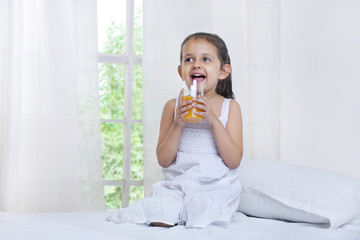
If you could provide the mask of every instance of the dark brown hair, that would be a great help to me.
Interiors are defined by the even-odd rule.
[[[217,48],[217,55],[219,59],[221,64],[221,68],[226,64],[227,64],[231,65],[230,56],[229,56],[227,47],[225,43],[218,35],[209,33],[202,32],[198,32],[190,35],[185,38],[181,45],[180,60],[180,64],[182,61],[182,52],[184,44],[190,40],[194,39],[195,40],[205,40]],[[218,82],[217,86],[216,87],[216,93],[226,98],[234,99],[235,98],[234,94],[232,90],[232,82],[231,71],[228,76],[224,79]]]

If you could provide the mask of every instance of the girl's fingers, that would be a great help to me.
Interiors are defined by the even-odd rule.
[[[180,103],[178,103],[178,107],[179,109],[184,107],[185,106],[190,105],[191,107],[191,103],[194,101],[190,100],[185,100],[187,101],[183,101]]]
[[[182,114],[186,111],[190,110],[192,107],[191,103],[190,105],[187,105],[183,107],[179,108],[179,114]]]
[[[190,111],[186,111],[184,112],[179,115],[179,118],[182,120],[189,112]]]
[[[194,101],[204,104],[208,103],[207,102],[207,101],[206,97],[202,96],[195,98]]]
[[[191,106],[205,111],[206,109],[206,105],[197,103],[195,102],[194,101],[191,105]]]
[[[191,105],[193,107],[200,109],[204,111],[207,111],[209,109],[208,104],[209,103],[205,100],[200,98],[196,99],[195,99]]]
[[[197,115],[205,117],[205,112],[201,112],[195,111],[194,113]]]
[[[193,100],[195,101],[192,104],[192,106],[203,111],[197,111],[194,113],[200,116],[202,116],[205,118],[209,121],[215,117],[217,117],[216,116],[213,111],[209,104],[207,99],[205,98],[207,97],[199,97]]]
[[[179,106],[176,112],[177,117],[178,116],[182,115],[185,116],[184,113],[187,112],[188,114],[188,109],[189,111],[192,107],[192,105],[191,104],[187,105],[183,106],[184,107]]]

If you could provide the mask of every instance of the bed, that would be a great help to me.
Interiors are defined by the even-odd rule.
[[[230,225],[223,227],[211,226],[201,229],[187,229],[183,226],[176,226],[172,228],[150,227],[140,224],[115,224],[105,221],[111,212],[74,212],[30,214],[19,214],[0,212],[0,240],[37,239],[99,239],[103,240],[150,239],[208,239],[279,240],[313,239],[328,240],[360,240],[360,179],[318,169],[276,162],[252,160],[243,162],[239,170],[243,187],[239,207]]]
[[[38,214],[14,214],[1,212],[0,215],[0,240],[16,240],[20,239],[35,240],[80,239],[119,240],[136,239],[207,239],[231,239],[254,240],[312,240],[310,239],[323,240],[331,239],[338,240],[353,240],[360,239],[360,227],[352,224],[343,226],[334,230],[326,228],[320,224],[296,223],[270,219],[265,219],[246,216],[240,212],[236,214],[234,221],[227,227],[220,227],[212,226],[202,229],[186,229],[182,226],[177,226],[172,228],[148,227],[144,225],[126,224],[114,224],[105,221],[106,216],[110,213],[104,212],[54,213]]]

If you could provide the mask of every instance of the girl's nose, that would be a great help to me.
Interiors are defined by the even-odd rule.
[[[200,62],[199,60],[195,60],[193,66],[193,68],[200,68],[201,67]]]

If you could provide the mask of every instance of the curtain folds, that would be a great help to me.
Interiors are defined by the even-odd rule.
[[[0,210],[14,212],[48,212],[104,209],[103,186],[102,182],[97,71],[96,8],[96,0],[65,1],[29,0],[14,0],[12,1],[1,1],[0,44],[0,129],[1,133],[0,148]]]

